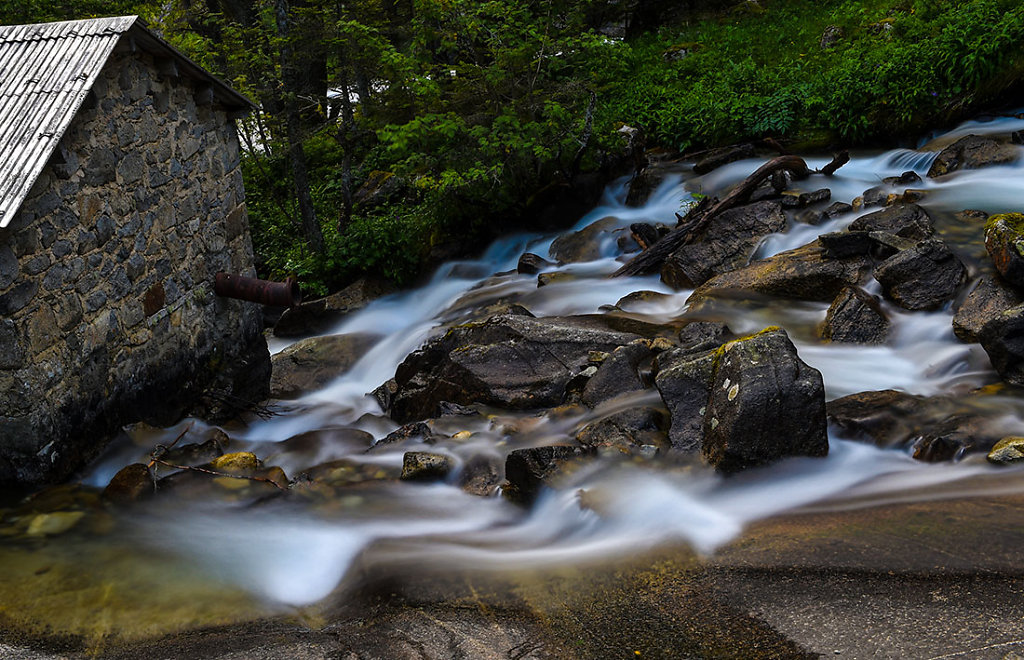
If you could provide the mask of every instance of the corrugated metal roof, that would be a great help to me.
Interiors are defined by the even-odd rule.
[[[122,36],[130,32],[139,47],[162,56],[172,57],[180,63],[184,75],[210,83],[218,100],[231,107],[252,107],[250,102],[148,30],[137,16],[127,16],[20,26],[0,26],[0,228],[8,226],[56,148]]]

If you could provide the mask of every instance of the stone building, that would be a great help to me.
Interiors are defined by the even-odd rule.
[[[137,16],[0,28],[0,484],[49,482],[65,478],[101,450],[106,440],[124,424],[139,420],[168,424],[206,400],[205,414],[235,396],[259,397],[270,371],[258,305],[215,297],[212,282],[217,271],[254,275],[253,260],[240,167],[240,149],[234,119],[251,110],[251,103],[152,33]],[[238,382],[255,387],[256,392],[239,389]]]

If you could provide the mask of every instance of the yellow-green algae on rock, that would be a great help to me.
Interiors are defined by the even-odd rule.
[[[70,538],[64,535],[53,541],[5,542],[0,548],[0,621],[6,631],[30,637],[69,639],[91,654],[101,656],[106,645],[153,638],[186,630],[253,620],[271,614],[249,594],[220,582],[183,561],[149,550],[121,545],[102,538]]]
[[[1007,437],[1002,439],[992,448],[986,458],[991,462],[999,464],[1007,464],[1017,462],[1024,460],[1024,437]]]

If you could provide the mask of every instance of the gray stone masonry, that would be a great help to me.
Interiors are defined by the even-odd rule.
[[[218,105],[196,105],[194,85],[188,79],[160,78],[151,56],[144,52],[114,52],[93,89],[94,100],[80,110],[61,143],[60,154],[43,171],[17,217],[0,234],[0,483],[40,483],[62,479],[98,453],[109,435],[123,424],[141,419],[164,422],[182,413],[225,363],[245,359],[245,352],[262,343],[260,312],[256,304],[218,298],[211,288],[216,271],[255,274],[240,168],[240,150],[233,120]]]

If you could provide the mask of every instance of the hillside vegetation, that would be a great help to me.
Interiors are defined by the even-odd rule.
[[[440,257],[477,250],[493,234],[531,221],[540,202],[587,172],[611,172],[621,162],[623,124],[641,129],[648,144],[685,151],[769,136],[803,148],[833,148],[884,141],[912,142],[922,134],[1004,98],[1024,77],[1024,6],[1013,0],[786,0],[734,2],[459,0],[175,0],[168,4],[71,2],[0,3],[0,19],[7,23],[136,11],[184,51],[258,101],[264,111],[245,122],[245,173],[253,236],[262,276],[278,278],[294,273],[314,292],[323,293],[368,272],[406,283],[428,271]]]

